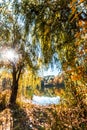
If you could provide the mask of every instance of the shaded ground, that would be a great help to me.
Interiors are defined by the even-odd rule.
[[[23,104],[22,108],[21,106],[20,108],[17,104],[9,108],[6,108],[0,112],[0,130],[87,130],[87,108],[84,112],[79,109],[80,108],[67,109],[67,110],[59,106],[53,106],[55,105],[49,106],[41,106],[29,104]]]
[[[0,130],[87,130],[87,105],[80,103],[82,104],[78,104],[75,106],[68,107],[62,104],[61,105],[57,105],[41,106],[29,103],[25,103],[19,100],[20,101],[19,104],[14,104],[16,105],[10,106],[8,104],[9,96],[9,91],[5,91],[1,96],[0,105]],[[7,96],[7,97],[5,96],[6,94]],[[5,105],[6,104],[8,105]]]
[[[54,121],[53,122],[53,117],[51,113],[50,114],[50,109],[52,108],[48,107],[41,107],[29,104],[27,104],[29,105],[25,104],[22,109],[17,105],[11,106],[13,107],[7,108],[5,109],[0,112],[0,130],[10,130],[10,128],[14,130],[51,130],[51,125],[52,125]]]

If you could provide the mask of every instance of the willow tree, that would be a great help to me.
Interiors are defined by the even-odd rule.
[[[10,64],[12,68],[14,86],[16,87],[12,87],[14,93],[14,89],[16,90],[16,94],[15,95],[17,94],[18,82],[22,69],[27,64],[33,69],[38,66],[38,52],[40,47],[41,49],[41,54],[40,61],[46,65],[50,62],[54,53],[57,52],[62,65],[63,70],[66,72],[66,70],[76,68],[78,65],[78,60],[76,60],[77,56],[77,52],[78,46],[76,46],[75,41],[76,43],[76,39],[75,37],[80,28],[77,24],[78,17],[75,18],[72,23],[72,20],[74,17],[75,12],[72,11],[71,4],[71,0],[58,0],[54,1],[50,0],[21,0],[21,3],[17,0],[16,0],[12,2],[12,8],[14,8],[10,11],[4,11],[4,13],[2,9],[4,20],[4,24],[2,21],[3,27],[0,28],[3,29],[2,38],[3,36],[2,43],[10,45],[15,51],[17,47],[18,51],[21,55],[21,57],[19,61],[16,65]],[[12,99],[14,103],[16,99],[16,95],[15,98],[11,98],[11,102],[12,104]],[[78,1],[75,1],[74,4],[78,4]],[[81,17],[81,13],[79,13],[79,17]],[[9,34],[8,37],[6,37],[6,34]],[[14,83],[14,79],[16,79],[17,83],[15,81]],[[9,6],[5,6],[5,8],[7,7]],[[7,13],[6,15],[4,14]]]
[[[39,1],[40,0],[35,1],[27,0],[23,0],[21,4],[22,5],[21,10],[22,8],[22,15],[23,13],[25,20],[25,24],[26,34],[27,36],[31,28],[31,24],[33,28],[32,31],[32,41],[35,45],[38,41],[38,44],[40,44],[42,51],[44,63],[46,64],[51,61],[52,55],[56,52],[58,53],[59,59],[61,62],[63,70],[65,71],[70,67],[75,67],[76,65],[74,58],[75,58],[76,54],[76,46],[74,45],[75,39],[74,37],[76,32],[78,29],[77,24],[76,26],[76,21],[72,22],[71,21],[69,17],[71,13],[70,2],[72,1],[68,0],[56,1],[47,0]]]
[[[15,9],[17,2],[17,1],[12,2],[6,1],[8,2],[4,1],[0,6],[1,6],[1,12],[0,16],[1,18],[0,25],[1,23],[0,30],[1,35],[0,38],[0,66],[3,67],[3,65],[11,72],[12,76],[12,84],[11,89],[12,91],[10,99],[10,104],[14,104],[16,101],[19,84],[19,80],[22,73],[23,75],[24,69],[25,71],[27,64],[29,67],[33,72],[34,74],[34,70],[36,71],[38,67],[38,59],[37,61],[38,55],[38,51],[37,46],[34,45],[30,43],[29,39],[25,36],[24,26],[22,26],[22,20],[20,20],[20,17],[22,17],[18,14],[16,14]]]
[[[41,1],[29,1],[25,0],[23,1],[22,2],[22,12],[24,16],[25,20],[25,23],[26,33],[29,33],[31,25],[33,26],[32,33],[32,37],[34,44],[38,42],[39,43],[40,43],[44,60],[45,63],[49,62],[51,60],[53,53],[58,52],[61,60],[61,62],[66,62],[69,57],[67,52],[62,51],[62,50],[66,49],[64,50],[66,51],[68,47],[70,49],[73,47],[74,48],[72,43],[74,39],[74,29],[76,29],[76,24],[75,22],[71,24],[68,19],[68,17],[70,13],[71,10],[69,6],[69,0],[55,1],[47,0],[46,2],[45,0]],[[72,51],[68,51],[70,52]],[[62,54],[63,53],[65,54]]]
[[[2,13],[1,17],[3,22],[3,18],[4,18],[4,23],[2,22],[1,23],[3,26],[1,28],[2,32],[2,40],[1,40],[3,45],[9,46],[18,52],[20,56],[19,60],[15,65],[13,61],[9,61],[10,65],[12,69],[12,75],[13,79],[12,88],[12,93],[10,101],[11,103],[15,103],[17,95],[18,86],[18,82],[20,78],[20,73],[21,75],[22,71],[26,64],[27,64],[33,69],[38,66],[37,61],[38,63],[37,57],[38,59],[38,45],[41,49],[41,53],[42,55],[40,58],[42,63],[46,65],[50,62],[54,53],[57,52],[58,54],[64,70],[68,68],[70,66],[71,58],[73,60],[76,53],[73,53],[73,56],[71,52],[75,52],[76,48],[75,48],[73,43],[74,41],[74,36],[76,28],[76,22],[71,23],[68,18],[70,14],[71,10],[69,6],[69,0],[56,1],[46,0],[41,1],[37,0],[31,1],[33,0],[23,0],[20,2],[16,0],[17,1],[11,1],[7,3],[7,5],[5,1],[2,5]],[[10,11],[9,8],[8,3],[9,3],[12,8]],[[67,63],[67,67],[65,67],[65,63]]]
[[[83,24],[84,20],[86,21],[87,17],[86,8],[84,12],[84,7],[86,7],[86,2],[83,0],[78,1],[76,0],[71,0],[73,1],[67,0],[59,0],[55,1],[49,0],[45,0],[41,1],[37,0],[31,1],[33,0],[22,0],[21,5],[21,9],[23,16],[24,14],[25,23],[26,35],[30,34],[29,33],[29,31],[32,35],[32,42],[35,44],[40,44],[42,50],[42,54],[45,65],[46,64],[51,61],[52,55],[56,52],[57,52],[62,65],[63,70],[64,70],[67,75],[67,77],[69,84],[67,84],[68,86],[70,85],[72,93],[75,97],[76,98],[78,98],[74,95],[77,95],[76,86],[78,82],[76,81],[79,80],[80,82],[80,79],[82,84],[83,82],[82,77],[84,76],[80,75],[78,74],[80,74],[83,67],[80,63],[85,61],[81,61],[80,58],[83,59],[83,55],[80,56],[82,57],[78,57],[80,51],[79,51],[81,47],[80,45],[84,42],[82,39],[82,34],[80,37],[81,31],[81,29],[83,33],[84,28],[83,30],[79,25],[78,27],[78,22],[79,22]],[[79,37],[77,37],[78,33],[79,32],[80,32]],[[79,6],[81,6],[81,4],[83,4],[83,8]],[[31,29],[31,25],[32,27],[32,31],[30,31]],[[86,58],[86,54],[85,52],[85,56]],[[86,47],[86,42],[85,45]],[[86,86],[86,81],[85,84]]]

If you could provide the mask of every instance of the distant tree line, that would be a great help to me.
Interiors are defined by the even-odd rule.
[[[64,89],[65,88],[64,81],[64,76],[62,75],[58,76],[46,76],[42,78],[41,83],[41,89],[44,90],[44,88],[50,88],[55,87],[59,89],[61,88]]]

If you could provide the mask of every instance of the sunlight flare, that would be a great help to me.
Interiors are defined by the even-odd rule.
[[[19,56],[17,52],[13,49],[9,48],[11,49],[6,49],[8,48],[4,49],[1,51],[1,57],[2,61],[7,62],[11,62],[15,64],[19,61]]]

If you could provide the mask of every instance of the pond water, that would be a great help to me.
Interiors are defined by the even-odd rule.
[[[28,99],[24,97],[22,97],[22,101],[26,103],[32,103],[33,104],[45,106],[48,105],[56,104],[56,105],[60,103],[60,96],[53,97],[43,96],[39,96],[33,95],[32,100]]]
[[[41,105],[45,105],[58,104],[60,103],[60,97],[59,96],[55,97],[51,97],[43,96],[38,96],[34,95],[32,99],[32,103],[35,104]]]

